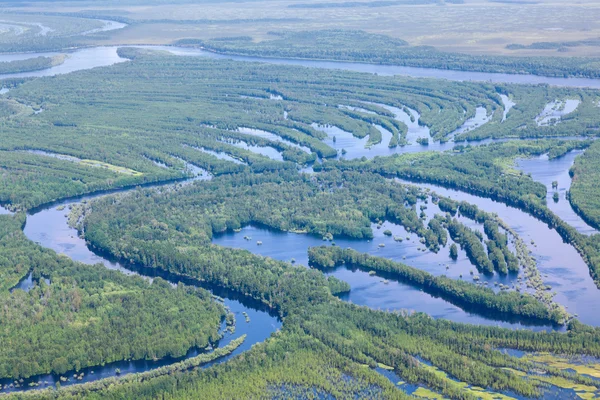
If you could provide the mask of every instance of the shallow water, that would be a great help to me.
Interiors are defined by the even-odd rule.
[[[99,28],[92,29],[81,33],[78,35],[88,35],[101,32],[105,32],[115,30],[122,29],[128,26],[127,24],[115,21],[107,20],[95,20],[98,21],[103,22],[105,25]]]
[[[563,101],[557,100],[549,103],[545,106],[544,110],[536,117],[536,122],[538,126],[552,126],[557,124],[561,122],[561,118],[575,111],[581,102],[580,100],[576,99],[567,99]]]
[[[285,139],[273,133],[262,130],[243,127],[239,127],[238,131],[244,134],[255,136],[267,139],[276,142],[280,142],[292,147],[296,148],[308,153],[312,153],[311,152],[310,148],[300,145]]]
[[[33,274],[31,271],[30,273],[19,281],[17,285],[10,289],[11,291],[18,290],[22,290],[26,292],[29,292],[36,284],[33,279]],[[50,280],[46,278],[44,278],[45,283],[49,285],[51,284]]]
[[[373,277],[367,272],[341,266],[324,272],[346,282],[352,287],[350,293],[340,296],[343,300],[375,309],[386,310],[402,310],[424,312],[436,318],[443,318],[458,322],[506,327],[517,329],[547,330],[552,327],[520,322],[498,320],[496,316],[467,311],[440,298],[428,294],[410,285],[395,280],[381,273]],[[445,275],[458,279],[461,273],[465,280],[471,280],[469,270],[477,271],[469,262],[463,250],[459,250],[459,257],[455,262],[449,258],[450,238],[447,246],[437,253],[422,250],[425,246],[420,243],[416,235],[407,233],[403,227],[386,222],[379,230],[373,225],[374,237],[373,241],[335,238],[335,245],[344,248],[352,248],[360,252],[401,262],[437,275]],[[256,254],[302,265],[308,265],[308,248],[331,244],[313,235],[277,231],[255,226],[247,226],[239,232],[228,232],[214,235],[213,243],[221,246],[244,249]],[[496,275],[488,280],[510,283],[513,278]],[[391,229],[394,234],[390,237],[383,234],[386,229]],[[401,236],[404,240],[399,243],[394,241],[393,236]],[[247,241],[244,237],[252,238]]]
[[[477,107],[476,110],[475,116],[468,119],[457,129],[449,134],[448,137],[453,140],[457,136],[482,126],[490,121],[492,117],[491,113],[488,117],[486,108],[481,107]]]
[[[259,155],[262,155],[276,161],[283,161],[283,157],[279,150],[270,146],[265,146],[251,145],[242,141],[238,141],[240,142],[235,142],[231,143],[231,145],[247,150]]]
[[[516,167],[526,173],[531,175],[532,179],[545,185],[547,189],[547,196],[546,201],[549,208],[564,221],[575,228],[581,233],[589,235],[589,234],[598,233],[596,229],[588,225],[573,209],[567,197],[572,181],[569,171],[577,156],[584,152],[581,150],[576,150],[556,159],[549,160],[547,155],[543,155],[535,158],[517,160]],[[559,199],[556,203],[553,198],[554,192],[559,193]],[[552,189],[552,183],[555,181],[559,184],[557,189]]]
[[[574,247],[564,242],[558,233],[539,220],[517,209],[495,201],[463,192],[434,185],[418,183],[414,186],[431,189],[440,195],[477,205],[481,209],[488,212],[494,212],[516,232],[525,242],[535,258],[544,282],[552,287],[552,291],[557,293],[555,300],[560,304],[564,305],[570,313],[575,314],[581,322],[595,326],[600,326],[600,315],[597,311],[597,306],[600,302],[600,290],[596,288],[590,275],[588,266]]]
[[[201,147],[189,146],[195,150],[203,152],[211,155],[219,159],[229,161],[238,164],[245,164],[244,162],[224,152],[215,151],[211,150]]]
[[[500,97],[504,106],[503,117],[501,122],[505,121],[509,112],[516,104],[515,102],[511,100],[508,96],[501,94]]]

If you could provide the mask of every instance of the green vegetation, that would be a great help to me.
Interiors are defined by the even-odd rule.
[[[220,303],[215,302],[207,291],[181,285],[175,289],[158,277],[151,284],[139,277],[131,277],[97,266],[84,266],[36,245],[26,239],[21,231],[24,215],[0,216],[0,262],[3,286],[0,295],[3,306],[0,312],[0,378],[20,378],[50,372],[58,374],[126,359],[158,359],[166,356],[181,357],[192,347],[202,348],[219,339],[219,327],[226,311]],[[19,289],[9,291],[8,287],[31,272],[35,285],[27,292]]]
[[[466,400],[507,396],[542,397],[553,387],[584,389],[588,395],[600,387],[599,381],[572,371],[556,360],[512,357],[494,349],[503,348],[559,354],[600,356],[600,330],[570,319],[566,332],[535,332],[455,323],[418,313],[376,311],[344,302],[338,296],[352,290],[348,284],[319,271],[211,244],[212,235],[256,224],[281,231],[302,232],[331,240],[341,237],[368,240],[373,238],[372,224],[390,220],[418,236],[424,248],[457,258],[459,244],[474,265],[484,273],[512,274],[522,267],[542,284],[524,242],[496,217],[466,203],[443,198],[388,179],[394,177],[430,182],[484,195],[518,207],[547,222],[587,257],[594,278],[600,269],[600,240],[580,235],[546,208],[546,188],[510,167],[515,158],[548,153],[550,158],[590,146],[590,141],[517,141],[478,147],[460,144],[451,152],[333,161],[337,151],[325,144],[326,134],[315,127],[332,124],[373,146],[384,137],[375,124],[391,132],[391,147],[405,145],[407,128],[385,106],[415,109],[435,140],[446,139],[482,106],[492,121],[461,136],[464,140],[483,137],[597,135],[598,117],[591,111],[599,96],[589,90],[436,81],[174,56],[136,49],[120,49],[132,62],[53,78],[10,82],[14,87],[1,102],[0,201],[25,210],[60,198],[98,190],[187,178],[186,162],[210,171],[214,179],[106,197],[75,208],[72,219],[91,248],[120,260],[127,268],[173,274],[187,281],[210,285],[259,301],[279,313],[284,326],[265,341],[222,364],[199,368],[240,347],[243,337],[220,350],[153,371],[54,390],[14,394],[12,398],[286,398],[291,397],[408,398],[399,387],[376,371],[376,367],[392,371],[404,382],[421,386],[420,393]],[[17,378],[48,371],[61,372],[126,359],[150,359],[184,354],[191,347],[204,347],[220,338],[219,327],[227,311],[205,291],[181,285],[175,289],[158,277],[151,283],[96,266],[82,266],[24,239],[25,214],[0,217],[0,375]],[[342,262],[379,275],[387,274],[467,308],[510,317],[563,323],[567,315],[541,296],[488,289],[480,285],[429,274],[407,265],[338,248],[332,245],[310,250],[311,263],[326,269]],[[554,126],[537,126],[535,118],[549,101],[575,97],[582,101],[578,109]],[[518,103],[501,123],[503,108],[499,94],[509,94]],[[10,289],[30,273],[35,284],[28,292]],[[254,147],[271,148],[281,154],[282,162],[250,150]],[[318,156],[326,161],[313,164],[315,174],[299,174],[299,168],[313,163]],[[430,202],[442,211],[428,219],[423,205]],[[463,217],[483,226],[483,233],[467,227]],[[42,108],[44,112],[36,114],[22,110]]]
[[[30,208],[58,198],[102,189],[182,178],[185,160],[218,175],[246,171],[296,170],[298,166],[313,162],[316,157],[333,157],[337,152],[324,143],[325,133],[313,127],[314,123],[334,125],[359,137],[369,137],[370,145],[381,140],[381,133],[372,124],[384,126],[393,134],[392,141],[405,142],[406,126],[379,104],[412,108],[420,113],[420,122],[428,125],[434,138],[444,138],[475,114],[476,106],[485,107],[493,116],[492,121],[465,134],[469,138],[519,136],[570,135],[574,132],[595,136],[600,117],[594,112],[596,97],[592,91],[543,87],[520,87],[377,76],[337,71],[171,56],[138,49],[121,49],[119,54],[135,59],[129,63],[21,83],[9,92],[1,104],[2,127],[0,201],[16,208]],[[534,120],[546,103],[566,96],[578,96],[583,100],[576,111],[555,126],[537,126]],[[62,160],[50,160],[39,155],[13,156],[11,151],[24,149],[45,151],[104,163],[139,172],[139,176],[129,176],[72,165]],[[507,121],[501,124],[502,111],[498,90],[510,92],[519,104],[510,111]],[[239,144],[276,149],[285,162],[273,160]],[[270,139],[247,133],[239,128],[259,129],[282,139]],[[24,107],[45,110],[38,114],[17,111]],[[348,109],[339,106],[358,107],[369,112]],[[527,123],[523,131],[514,128]],[[309,148],[311,153],[302,150],[299,145]],[[281,100],[273,99],[271,95],[281,96]],[[161,162],[167,169],[152,162]]]
[[[92,244],[110,248],[128,258],[140,256],[140,250],[146,248],[149,254],[139,261],[146,263],[154,240],[171,240],[179,246],[191,240],[195,243],[209,244],[214,233],[235,230],[250,224],[257,224],[284,231],[309,233],[332,240],[336,237],[347,237],[357,239],[373,239],[372,222],[387,220],[402,225],[405,229],[418,235],[432,252],[437,252],[447,244],[448,231],[455,241],[465,248],[474,265],[483,271],[493,273],[494,269],[505,274],[509,263],[511,272],[518,272],[516,257],[507,249],[507,237],[499,233],[495,218],[472,207],[472,216],[467,215],[468,204],[460,203],[466,217],[488,223],[488,248],[497,249],[487,257],[480,238],[457,221],[440,214],[425,224],[417,214],[417,199],[428,199],[427,195],[414,188],[402,186],[374,174],[360,173],[338,173],[330,172],[311,177],[292,173],[221,177],[203,185],[187,187],[168,196],[140,193],[136,195],[135,205],[126,213],[112,214],[106,205],[113,200],[102,200],[90,206],[89,219],[84,219],[81,229]],[[174,231],[166,229],[160,224],[175,220],[180,228]],[[125,233],[113,228],[126,221],[133,224]],[[150,210],[155,214],[154,219],[139,219],[144,213],[148,218]],[[122,240],[126,236],[132,240],[130,244]]]
[[[4,53],[15,52],[34,52],[57,51],[83,46],[90,44],[90,38],[86,37],[84,33],[101,28],[105,25],[102,21],[71,16],[22,14],[2,13],[2,24],[9,29],[0,30],[0,52]],[[41,62],[48,64],[48,60],[38,60],[37,64],[31,61],[25,64],[27,67],[19,72],[31,71],[42,68],[32,68],[35,64],[39,66]],[[55,57],[50,58],[42,57],[46,59],[54,59]]]
[[[586,150],[584,154],[576,158],[575,162],[570,171],[572,182],[568,197],[575,211],[588,223],[596,228],[600,228],[600,210],[598,202],[598,183],[600,179],[600,143],[595,143]]]
[[[84,163],[76,163],[66,160],[50,157],[44,155],[10,151],[0,151],[0,170],[3,174],[2,183],[0,187],[0,203],[7,204],[13,209],[27,209],[63,198],[101,190],[130,186],[162,180],[176,179],[186,177],[183,172],[168,172],[157,168],[154,176],[134,174],[123,174],[112,168],[100,168]]]
[[[220,38],[211,40],[183,39],[177,42],[178,45],[200,46],[220,53],[267,57],[277,57],[366,62],[370,63],[469,71],[522,74],[526,73],[545,76],[568,77],[585,77],[596,78],[600,76],[597,69],[598,58],[529,57],[468,55],[460,53],[444,52],[428,46],[408,46],[406,41],[362,31],[340,30],[297,31],[269,32],[272,39],[258,42],[242,38]]]
[[[45,69],[62,64],[65,60],[67,56],[63,54],[51,57],[45,57],[41,56],[24,60],[18,60],[0,63],[0,74],[7,74],[27,72]]]
[[[565,241],[573,245],[580,253],[588,264],[592,278],[600,285],[600,235],[585,236],[555,215],[546,205],[546,188],[541,184],[533,181],[530,177],[507,170],[504,163],[499,163],[498,160],[514,159],[518,157],[540,155],[546,153],[552,158],[557,157],[571,150],[589,147],[590,142],[574,141],[557,142],[543,141],[534,142],[510,142],[479,147],[466,147],[458,149],[458,154],[450,154],[422,153],[416,156],[412,155],[377,158],[372,161],[361,160],[357,161],[330,161],[320,166],[315,166],[315,170],[324,170],[333,169],[370,171],[420,182],[429,182],[490,198],[518,208],[529,213],[555,229]]]
[[[196,368],[200,366],[228,355],[242,345],[246,339],[246,334],[233,340],[228,344],[208,353],[204,353],[194,357],[162,367],[142,373],[129,374],[124,377],[112,377],[89,383],[71,386],[63,390],[60,397],[78,397],[84,395],[88,395],[92,392],[102,391],[104,389],[112,387],[119,386],[119,391],[123,390],[123,387],[134,386],[148,380],[183,372]],[[47,397],[52,395],[53,389],[40,390],[34,393],[30,392],[24,395],[27,398]]]
[[[344,264],[367,271],[371,270],[386,273],[387,275],[416,286],[431,294],[440,296],[467,308],[485,310],[486,314],[495,313],[550,321],[561,324],[566,316],[559,310],[550,311],[547,307],[530,296],[512,292],[503,292],[496,294],[492,289],[476,286],[467,282],[450,279],[444,276],[436,277],[428,273],[404,264],[360,253],[350,249],[343,250],[338,247],[319,247],[309,249],[309,259],[312,266],[325,269],[332,268],[338,265]]]
[[[128,379],[115,379],[103,380],[96,383],[64,388],[57,392],[31,392],[13,395],[8,398],[27,399],[41,399],[51,396],[62,399],[99,399],[152,398],[166,394],[173,399],[258,398],[282,398],[311,396],[315,393],[334,396],[340,399],[352,399],[357,396],[378,399],[410,399],[407,395],[396,389],[389,380],[368,368],[351,361],[317,340],[305,334],[288,332],[274,336],[267,341],[256,346],[242,356],[234,359],[225,364],[213,366],[208,370],[195,369],[186,373],[165,374],[155,377],[133,375]]]

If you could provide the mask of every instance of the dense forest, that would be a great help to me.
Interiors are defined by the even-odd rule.
[[[24,60],[18,60],[0,63],[0,74],[7,74],[27,72],[46,69],[58,65],[62,64],[67,56],[65,54],[51,57],[45,57],[41,56]]]
[[[600,210],[598,207],[598,181],[600,178],[600,143],[595,143],[586,150],[584,154],[576,158],[575,164],[570,171],[573,181],[568,197],[575,211],[579,213],[586,221],[596,228],[600,227]]]
[[[320,158],[341,157],[344,149],[334,149],[336,137],[318,126],[334,126],[357,140],[364,137],[368,148],[382,141],[385,133],[386,143],[381,143],[389,154],[402,153],[407,140],[407,125],[396,113],[409,108],[418,113],[421,126],[427,126],[433,139],[445,140],[482,106],[491,117],[489,122],[458,136],[455,140],[510,136],[527,137],[596,135],[599,122],[595,91],[534,86],[509,86],[378,76],[339,71],[247,63],[191,57],[176,57],[140,49],[123,48],[119,53],[134,60],[114,66],[22,83],[5,95],[3,101],[43,111],[7,115],[3,120],[2,171],[9,172],[13,179],[1,178],[0,201],[16,208],[31,208],[58,198],[103,189],[181,178],[186,160],[216,175],[248,171],[295,170]],[[558,99],[574,97],[581,99],[576,111],[566,116],[557,125],[537,126],[536,118],[546,104]],[[114,171],[82,168],[60,158],[50,159],[39,154],[12,156],[10,151],[27,149],[80,158],[138,171],[139,175],[122,175]],[[510,94],[516,103],[502,123],[504,107],[499,95]],[[392,112],[390,106],[400,110]]]
[[[594,221],[594,171],[598,145],[591,140],[599,130],[598,95],[594,90],[417,79],[170,55],[145,49],[121,48],[118,53],[129,62],[50,78],[8,81],[11,90],[0,98],[0,202],[18,213],[0,216],[0,377],[20,386],[23,378],[50,372],[62,378],[55,387],[7,394],[6,398],[166,398],[371,398],[404,399],[410,396],[459,399],[573,397],[592,398],[600,394],[600,328],[584,325],[555,301],[524,238],[494,214],[460,199],[452,199],[399,181],[427,182],[484,196],[517,207],[545,222],[585,257],[593,279],[600,282],[600,235],[581,235],[546,206],[547,187],[515,169],[515,159],[543,155],[556,159],[575,149],[587,151],[572,168],[574,182],[569,201],[590,221]],[[519,329],[460,323],[418,312],[392,311],[357,305],[344,299],[356,288],[329,273],[338,266],[379,279],[381,285],[400,282],[465,311],[500,322],[519,322]],[[77,227],[81,242],[95,253],[153,280],[109,270],[102,265],[83,265],[27,239],[24,232],[29,215],[68,197],[106,191],[105,195],[61,210],[61,221]],[[280,261],[244,250],[213,245],[214,236],[238,232],[249,225],[316,238],[325,245],[308,250],[310,265]],[[403,41],[358,32],[328,31],[316,34],[323,43],[319,57],[381,62],[379,43],[389,44],[394,58],[410,47]],[[243,303],[259,304],[279,319],[266,340],[244,335],[218,348],[224,329],[233,330],[236,316],[203,286]],[[152,360],[183,356],[193,347],[207,352],[146,372],[60,387],[70,373],[123,360]],[[414,257],[399,261],[340,247],[335,241],[369,242],[383,234],[390,246],[416,246],[418,251],[439,257],[434,274],[416,267]],[[276,41],[257,44],[241,37],[211,41],[233,51],[243,44],[257,52],[272,45],[273,57],[289,38],[288,50],[313,59],[315,33],[279,33]],[[448,62],[448,68],[474,68],[475,57],[446,59],[425,47],[412,60]],[[576,99],[576,108],[548,126],[540,123],[545,107]],[[416,139],[423,143],[457,142],[445,152],[414,150],[412,133],[420,128],[430,136]],[[540,59],[539,72],[560,75],[563,67],[577,72],[574,59],[555,66]],[[450,262],[457,260],[473,270],[462,279],[446,276]],[[362,143],[366,156],[348,157],[340,143]],[[486,123],[460,130],[483,109]],[[501,64],[488,63],[485,68],[522,68],[504,57]],[[476,144],[480,138],[539,138]],[[81,31],[82,25],[66,26],[56,37]],[[382,228],[385,222],[402,229],[402,237]],[[487,279],[513,284],[488,285]],[[62,240],[56,249],[70,250]],[[503,95],[517,104],[508,107]],[[193,179],[200,169],[205,179]]]
[[[96,266],[84,266],[42,248],[26,239],[21,231],[25,215],[18,214],[14,216],[1,216],[0,259],[2,282],[1,298],[3,306],[0,312],[0,347],[0,378],[26,378],[33,375],[52,372],[57,374],[126,359],[157,359],[167,356],[180,357],[193,347],[203,348],[219,339],[221,320],[225,318],[225,308],[219,303],[214,301],[207,291],[185,286],[174,288],[159,278],[150,283],[138,277],[131,277]],[[20,289],[8,290],[31,272],[34,286],[27,291]]]

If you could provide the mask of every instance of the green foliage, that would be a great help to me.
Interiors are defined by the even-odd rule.
[[[551,311],[543,304],[528,295],[514,292],[502,292],[497,294],[491,289],[478,286],[463,281],[450,279],[444,276],[437,277],[428,273],[401,263],[391,261],[383,258],[375,257],[360,253],[350,249],[343,250],[338,247],[318,247],[309,249],[309,262],[315,267],[327,269],[342,264],[368,271],[372,270],[382,272],[402,281],[418,287],[433,295],[438,295],[450,301],[467,308],[485,310],[486,313],[496,313],[550,321],[554,323],[561,323],[565,317],[559,313]]]
[[[47,57],[41,56],[24,60],[18,60],[0,63],[0,74],[5,74],[20,73],[46,69],[63,63],[66,58],[66,55],[57,55],[59,56]]]
[[[576,158],[575,162],[570,171],[572,182],[568,197],[575,211],[587,222],[596,228],[600,228],[600,210],[599,197],[600,167],[600,143],[594,143],[586,150],[584,154]]]
[[[336,156],[336,151],[323,142],[326,134],[312,126],[316,123],[334,125],[359,137],[368,137],[368,144],[380,143],[382,136],[376,124],[392,132],[391,146],[400,146],[405,143],[407,128],[380,104],[416,110],[434,138],[443,139],[474,115],[477,107],[484,107],[493,117],[490,122],[463,135],[465,139],[512,136],[527,137],[572,135],[572,131],[582,135],[596,135],[600,117],[594,111],[597,96],[588,90],[541,87],[497,86],[485,84],[377,76],[342,71],[237,62],[196,57],[178,57],[143,49],[121,48],[118,53],[133,60],[127,63],[45,79],[11,82],[14,87],[0,105],[2,136],[0,159],[4,174],[0,175],[0,201],[10,203],[15,208],[30,208],[58,198],[96,190],[173,179],[182,177],[183,160],[210,171],[214,175],[247,172],[291,170],[314,161],[316,157],[329,158]],[[11,150],[38,150],[106,163],[140,172],[142,176],[130,177],[89,171],[57,160],[50,161],[38,156],[10,156]],[[582,104],[555,126],[537,126],[534,119],[547,102],[566,97],[581,98]],[[517,103],[504,123],[500,122],[503,109],[498,93],[510,93]],[[270,159],[247,145],[277,151],[285,162]],[[266,138],[244,132],[240,128],[260,129],[282,139]],[[13,107],[43,109],[43,113],[17,112]],[[159,167],[150,160],[162,163],[166,168]],[[298,147],[307,147],[310,153]]]
[[[83,266],[27,241],[20,229],[24,219],[20,216],[0,216],[1,235],[0,240],[0,276],[7,277],[0,296],[3,305],[0,314],[0,377],[17,378],[52,372],[57,374],[126,359],[149,359],[184,355],[190,347],[203,347],[218,340],[220,322],[225,314],[224,307],[213,300],[207,291],[184,286],[173,288],[159,277],[151,284],[138,277],[131,277],[97,266]],[[10,291],[6,288],[31,270],[36,284],[28,293],[19,289]]]
[[[546,188],[541,184],[524,175],[507,171],[500,161],[528,155],[540,155],[548,152],[556,146],[561,147],[561,152],[565,149],[577,149],[589,147],[590,142],[571,141],[554,143],[546,141],[534,142],[511,142],[473,148],[463,148],[459,154],[440,154],[422,153],[417,156],[395,156],[376,159],[372,161],[342,161],[325,163],[314,169],[319,170],[340,169],[347,170],[365,170],[421,182],[429,182],[494,199],[525,211],[546,223],[557,231],[565,241],[572,244],[580,253],[588,264],[592,278],[600,285],[600,235],[585,236],[555,215],[545,204]]]
[[[265,342],[253,347],[249,352],[224,364],[213,366],[208,370],[197,369],[184,373],[176,373],[149,379],[134,375],[125,382],[118,380],[100,381],[94,384],[63,388],[56,393],[29,393],[13,395],[14,398],[35,399],[51,396],[62,399],[75,399],[80,398],[95,399],[152,398],[166,396],[171,399],[207,399],[224,398],[239,399],[304,397],[317,394],[328,395],[341,399],[367,398],[380,399],[409,399],[386,378],[371,370],[352,361],[315,339],[295,329],[276,335]]]
[[[415,67],[437,68],[454,70],[520,74],[527,73],[538,75],[563,77],[572,76],[582,76],[595,78],[599,76],[596,65],[597,59],[552,57],[527,57],[479,55],[471,55],[460,53],[442,52],[430,46],[408,46],[405,41],[362,31],[342,30],[298,31],[273,32],[274,39],[263,41],[231,40],[182,40],[177,43],[183,45],[198,45],[221,53],[268,57],[279,57],[354,61]]]

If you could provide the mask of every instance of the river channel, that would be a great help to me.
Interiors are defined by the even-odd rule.
[[[593,283],[586,264],[574,248],[563,242],[558,233],[528,214],[492,200],[436,186],[419,184],[423,188],[429,188],[442,195],[469,202],[488,212],[495,212],[528,243],[546,283],[556,292],[556,300],[585,323],[600,327],[600,316],[595,310],[600,301],[600,292]],[[426,312],[436,318],[445,318],[460,322],[501,326],[517,329],[552,330],[558,327],[534,325],[526,322],[499,320],[492,316],[466,310],[400,282],[343,267],[327,272],[349,283],[353,289],[342,300],[388,311],[402,309]],[[468,72],[341,62],[276,59],[221,55],[201,50],[167,46],[144,46],[183,56],[194,56],[344,70],[386,75],[438,78],[460,81],[478,81],[521,84],[546,84],[558,86],[600,88],[600,79],[554,78],[537,76]],[[140,267],[125,265],[90,250],[74,229],[68,227],[65,216],[69,205],[98,198],[101,194],[70,199],[30,212],[24,231],[29,239],[75,260],[88,264],[102,264],[108,268],[152,278],[157,272]],[[336,245],[396,260],[438,275],[446,274],[457,278],[461,275],[468,277],[471,267],[463,251],[455,262],[450,259],[445,248],[436,254],[422,249],[417,239],[399,226],[387,222],[379,229],[373,225],[375,238],[370,242],[335,238]],[[307,266],[307,247],[330,244],[314,236],[268,230],[262,227],[250,226],[237,233],[231,232],[214,236],[214,244],[247,249],[254,253]],[[276,316],[260,304],[214,288],[207,288],[220,297],[235,315],[237,323],[235,333],[226,335],[217,345],[222,346],[244,334],[248,335],[244,343],[230,355],[216,361],[221,362],[249,349],[252,345],[263,341],[282,326]],[[18,74],[0,75],[0,79],[19,77],[45,77],[128,61],[117,56],[117,46],[85,48],[71,52],[64,64],[40,71]],[[83,380],[63,381],[62,385],[87,382],[116,375],[117,368],[124,374],[147,371],[179,360],[164,359],[157,361],[124,361],[85,370]],[[564,166],[573,162],[571,158],[564,158],[557,166],[554,175],[548,173],[538,178],[546,184],[548,179],[559,180],[559,192],[564,194],[570,184],[564,178]],[[563,215],[552,209],[581,232],[594,233],[577,215],[569,215],[568,201],[561,196],[559,202]],[[398,119],[408,120],[409,140],[428,134],[427,129],[418,125],[418,114],[411,121],[395,110]],[[0,54],[1,61],[54,55],[58,53]],[[60,376],[46,375],[34,377],[26,381],[21,389],[32,382],[54,384]],[[406,239],[399,244],[382,232],[387,229]],[[512,277],[495,277],[488,280],[510,284]],[[434,150],[411,142],[412,151]],[[386,143],[368,152],[390,152]],[[525,163],[521,167],[535,176],[536,167]],[[160,276],[176,284],[177,277],[164,274]],[[436,209],[429,203],[427,213],[429,219]],[[451,148],[453,144],[439,144],[439,150]],[[199,354],[193,348],[185,358]],[[243,312],[249,314],[250,322],[244,321]],[[11,382],[0,381],[3,386]],[[7,212],[0,207],[0,214]]]
[[[69,227],[65,215],[68,211],[68,206],[85,201],[89,201],[107,194],[97,194],[70,199],[37,209],[28,214],[24,233],[31,240],[45,247],[67,256],[74,260],[87,264],[101,264],[106,268],[118,270],[128,275],[134,274],[148,278],[159,276],[175,284],[181,281],[186,284],[199,286],[198,282],[180,278],[174,275],[142,267],[122,264],[103,255],[96,254],[89,250],[84,240],[78,237],[76,230]],[[224,346],[243,335],[247,335],[244,343],[228,355],[206,364],[203,367],[223,362],[251,348],[254,344],[262,342],[282,326],[276,314],[261,303],[216,287],[201,285],[224,300],[224,305],[235,315],[236,327],[234,334],[227,333],[214,347]],[[72,379],[75,370],[62,375],[50,374],[32,377],[21,383],[19,388],[5,387],[0,393],[30,389],[30,383],[40,384],[39,388],[49,387],[60,381],[61,386],[83,383],[114,376],[148,371],[154,369],[196,356],[202,352],[198,349],[190,349],[185,357],[177,358],[168,357],[156,361],[146,360],[116,362],[101,366],[83,369],[77,373],[84,373],[83,380]],[[0,380],[0,386],[10,385],[13,380]],[[70,378],[67,382],[59,380],[61,376]],[[0,213],[7,213],[6,209],[0,209]],[[250,318],[247,323],[244,313]],[[199,178],[205,179],[206,175]]]
[[[432,78],[456,81],[466,81],[519,84],[544,84],[562,87],[571,87],[600,88],[600,79],[580,78],[561,78],[522,74],[512,74],[490,73],[423,68],[347,62],[256,57],[229,55],[220,54],[200,49],[172,46],[101,46],[79,49],[68,53],[69,57],[63,64],[43,70],[16,74],[8,74],[0,75],[0,79],[19,77],[37,77],[50,76],[128,61],[118,56],[117,51],[118,47],[140,47],[170,52],[175,55],[186,56],[199,56],[217,59],[229,59],[238,61],[267,63],[281,65],[294,65],[314,68],[333,69],[369,73],[384,76],[392,76],[396,75],[420,78]],[[56,51],[43,53],[22,53],[0,54],[0,62],[56,55]]]

